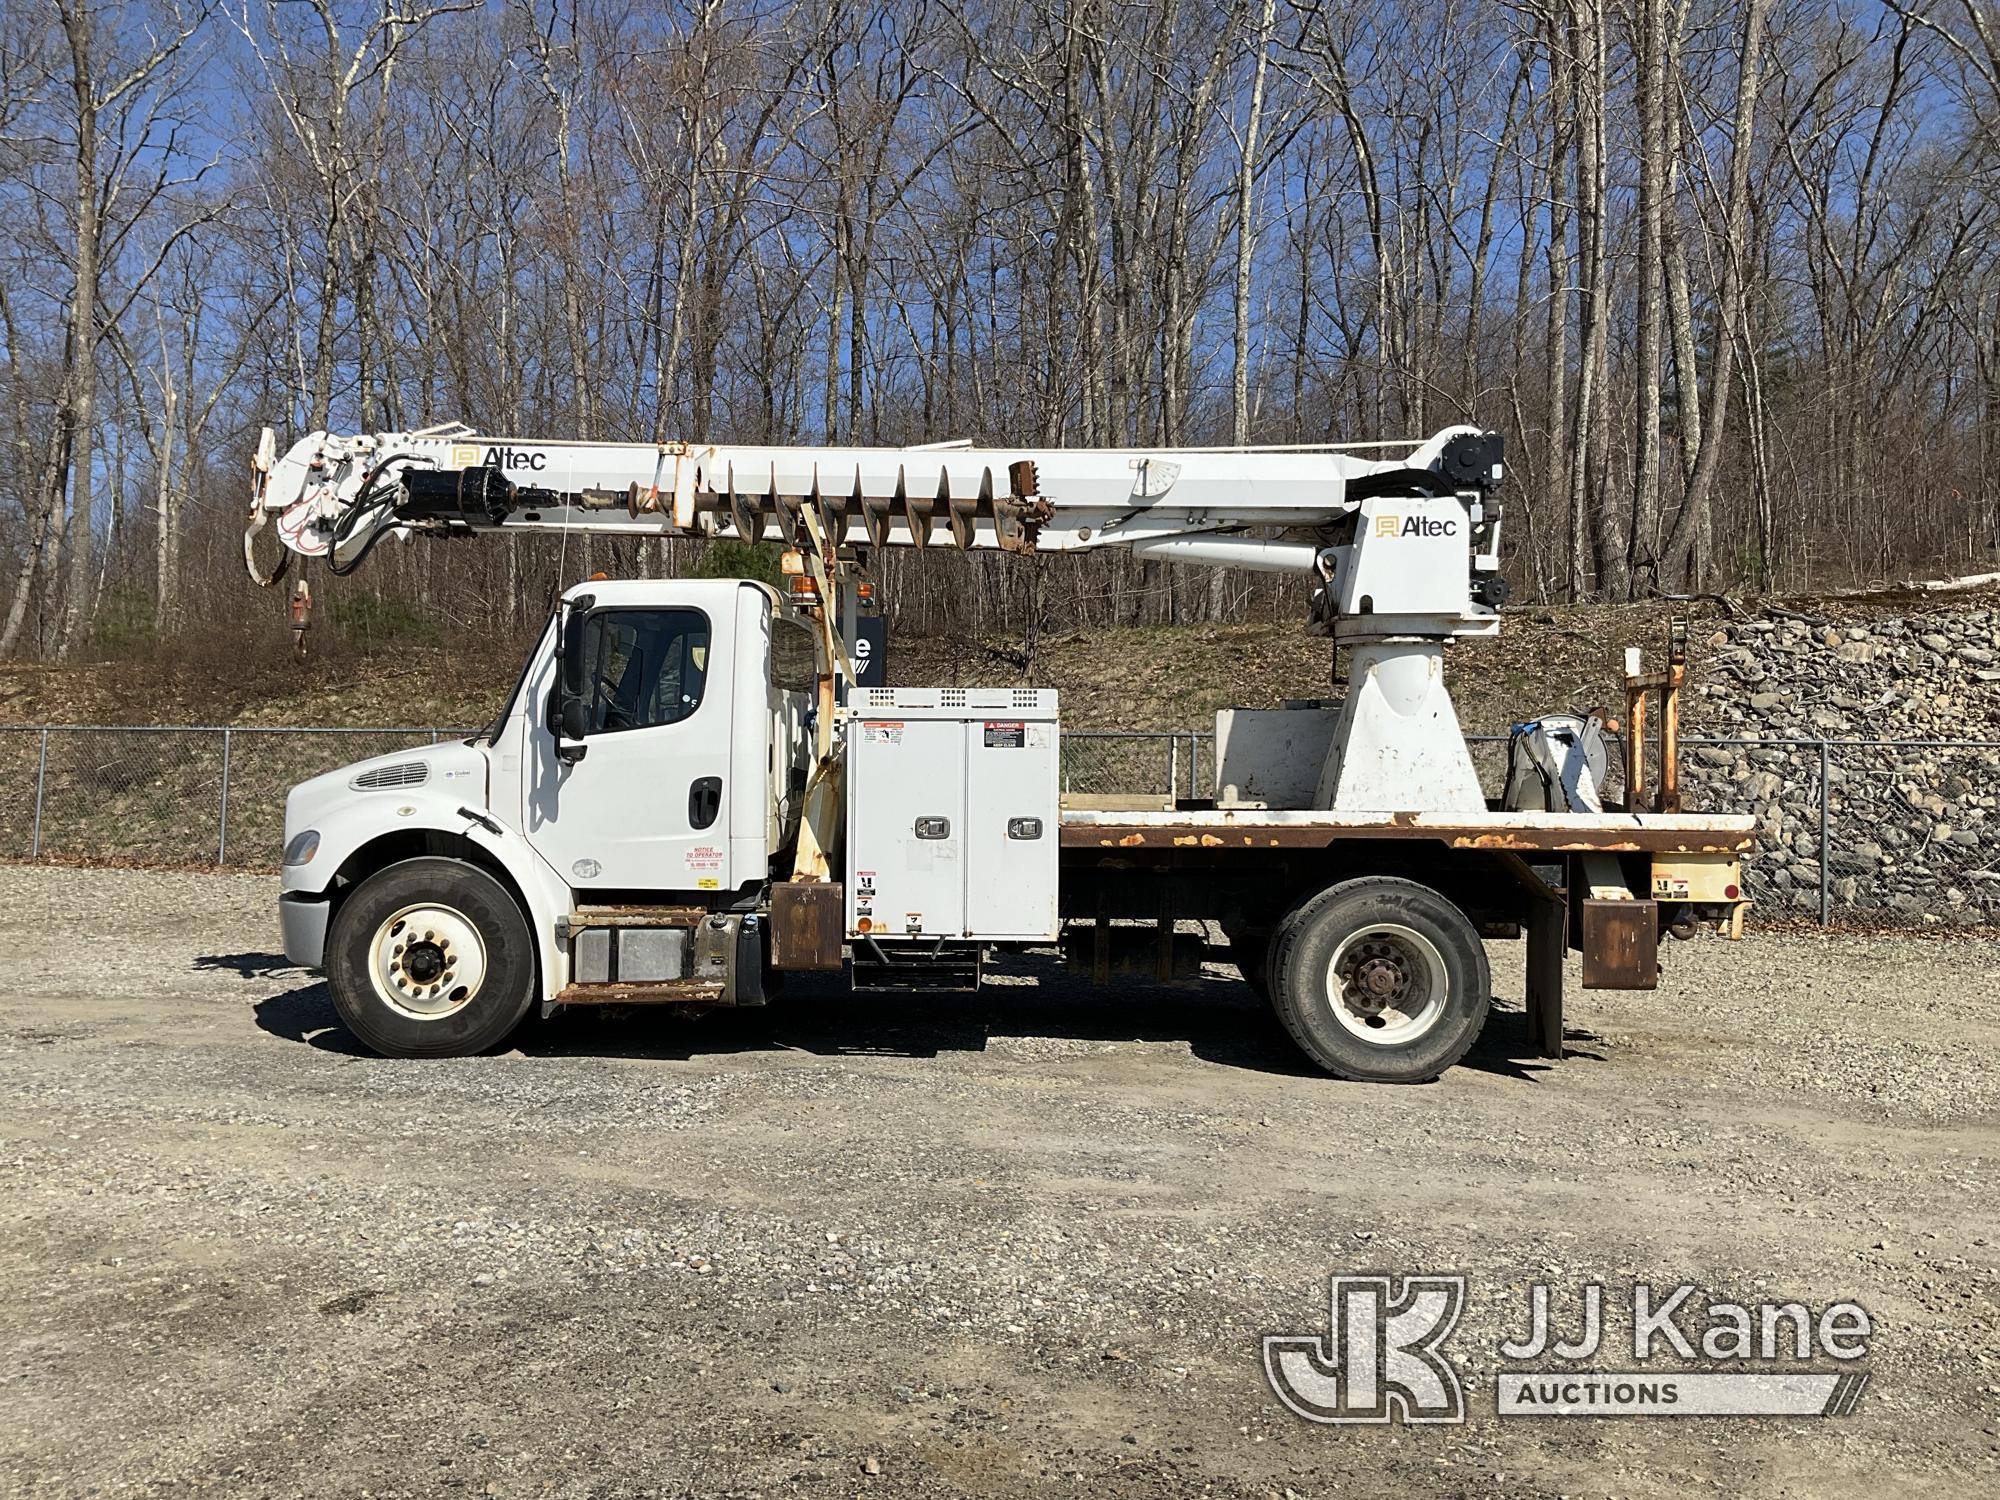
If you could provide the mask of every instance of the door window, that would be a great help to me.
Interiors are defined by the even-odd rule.
[[[710,645],[708,620],[701,612],[689,609],[614,609],[592,613],[585,626],[585,698],[589,711],[589,734],[599,734],[675,723],[692,715],[700,705],[704,690]]]

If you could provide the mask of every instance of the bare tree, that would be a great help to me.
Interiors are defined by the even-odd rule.
[[[241,631],[270,601],[226,585],[243,450],[259,425],[400,427],[438,419],[571,436],[1126,444],[1412,437],[1461,417],[1504,429],[1516,487],[1511,568],[1527,597],[1618,597],[1687,585],[1780,587],[2000,561],[2000,53],[1986,0],[1827,10],[1806,0],[1517,0],[1503,8],[1430,0],[1111,4],[1104,0],[704,0],[661,9],[598,1],[229,0],[226,25],[200,27],[169,0],[23,0],[0,19],[0,512],[0,650],[75,654],[105,592],[149,591],[161,632]],[[884,591],[908,629],[1016,630],[1290,614],[1302,601],[1295,579],[1195,574],[1113,555],[1042,563],[948,557],[883,561]],[[365,575],[320,590],[328,618],[381,618],[386,607],[509,630],[527,626],[585,549],[532,539],[454,554],[385,548]],[[692,544],[605,553],[591,560],[621,569],[689,566]],[[197,70],[243,87],[187,88]]]
[[[1758,98],[1763,79],[1765,27],[1771,0],[1745,0],[1739,36],[1734,108],[1726,192],[1720,222],[1712,236],[1713,260],[1721,266],[1716,329],[1707,403],[1683,500],[1667,540],[1662,566],[1669,577],[1686,576],[1693,547],[1705,523],[1711,492],[1719,473],[1729,401],[1734,350],[1740,330],[1745,297],[1751,177]],[[1692,331],[1676,329],[1676,344],[1693,345]]]
[[[172,89],[168,68],[200,23],[172,6],[152,16],[109,12],[84,0],[52,0],[63,43],[62,106],[56,114],[71,173],[70,211],[59,245],[69,279],[63,319],[54,422],[34,492],[33,543],[23,560],[4,626],[0,626],[0,655],[14,651],[25,619],[28,600],[48,537],[60,527],[69,554],[66,599],[56,640],[56,655],[69,655],[94,607],[96,577],[92,568],[97,393],[103,278],[133,220],[167,187],[171,168],[162,157],[151,183],[130,183],[141,203],[121,214],[107,216],[106,207],[131,180],[139,146],[157,125]],[[20,327],[8,312],[9,343],[14,345]]]

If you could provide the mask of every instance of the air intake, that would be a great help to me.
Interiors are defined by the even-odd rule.
[[[410,761],[379,767],[360,773],[350,783],[355,790],[395,789],[422,785],[428,778],[428,766],[426,762]]]

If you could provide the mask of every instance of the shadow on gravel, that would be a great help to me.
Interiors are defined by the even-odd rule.
[[[1073,984],[999,984],[974,993],[848,994],[833,983],[792,984],[784,997],[763,1008],[721,1009],[689,1017],[638,1009],[601,1013],[578,1011],[519,1039],[520,1051],[530,1054],[686,1059],[760,1051],[802,1051],[824,1057],[932,1057],[951,1052],[982,1052],[996,1041],[1067,1043],[1186,1043],[1196,1057],[1225,1066],[1289,1076],[1311,1072],[1267,1010],[1239,983],[1217,979],[1177,989],[1094,990]]]
[[[314,980],[258,1002],[253,1008],[258,1028],[276,1036],[346,1056],[374,1056],[341,1024],[324,981]],[[192,963],[196,971],[233,973],[247,981],[266,980],[294,974],[304,979],[305,972],[281,953],[246,952],[197,956]]]
[[[1535,1082],[1559,1066],[1584,1061],[1604,1062],[1604,1055],[1583,1045],[1602,1041],[1596,1033],[1577,1027],[1565,1027],[1561,1061],[1540,1056],[1530,1032],[1525,1010],[1496,1007],[1489,1015],[1487,1025],[1459,1066],[1518,1081]]]
[[[1175,986],[1128,983],[1098,989],[1065,970],[1054,959],[1030,955],[987,966],[992,983],[977,993],[849,994],[835,976],[793,976],[787,994],[766,1007],[667,1011],[646,1007],[580,1009],[525,1029],[512,1043],[524,1055],[684,1060],[757,1052],[802,1051],[825,1057],[934,1057],[947,1052],[983,1052],[995,1039],[1068,1043],[1186,1043],[1194,1056],[1217,1065],[1288,1077],[1321,1077],[1294,1045],[1261,998],[1239,980],[1215,975]],[[346,1056],[373,1057],[341,1024],[325,982],[312,982],[263,1000],[253,1008],[259,1028],[275,1036]],[[1523,1010],[1496,1008],[1461,1067],[1532,1083],[1557,1065],[1537,1055]],[[249,979],[267,978],[291,968],[280,954],[240,954],[199,957],[196,968],[234,971]],[[1564,1061],[1603,1061],[1594,1032],[1571,1027],[1565,1031]]]
[[[348,1032],[340,1021],[325,982],[313,982],[271,997],[258,1003],[254,1008],[257,1025],[262,1030],[284,1039],[345,1056],[370,1057],[376,1056]]]
[[[244,952],[243,953],[202,955],[194,959],[193,966],[196,971],[222,971],[234,973],[245,979],[269,978],[296,971],[299,966],[294,964],[282,953]]]

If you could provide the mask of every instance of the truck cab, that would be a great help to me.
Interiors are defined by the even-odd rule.
[[[624,982],[682,983],[690,999],[725,998],[733,988],[745,917],[755,938],[765,891],[796,840],[811,757],[819,663],[814,633],[769,586],[742,580],[597,580],[569,590],[530,653],[507,704],[487,730],[464,740],[380,756],[304,782],[288,795],[280,909],[288,956],[301,965],[326,968],[349,1024],[382,1050],[455,1050],[499,1040],[537,1000],[550,1004],[572,985],[579,947],[590,962],[597,940],[573,941],[596,913],[623,912],[625,924],[596,931],[637,934]],[[698,918],[720,913],[732,951],[718,973],[697,984],[692,949]],[[364,934],[355,924],[383,902],[354,898],[386,884],[395,896]],[[488,931],[452,895],[480,906],[492,921]],[[476,1004],[495,985],[506,985],[504,1004]]]

